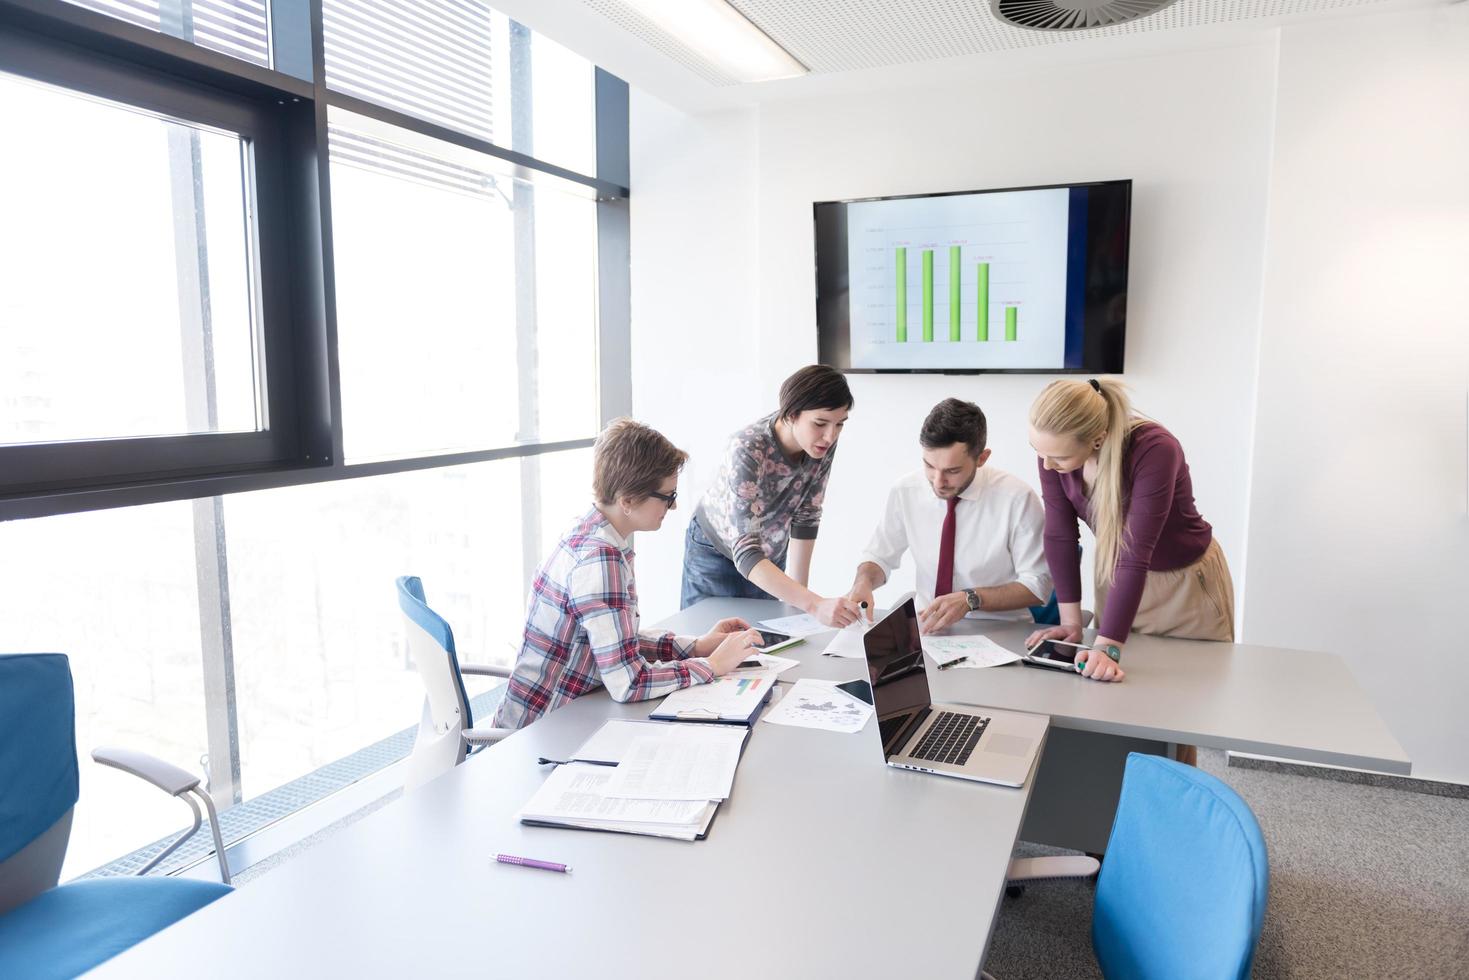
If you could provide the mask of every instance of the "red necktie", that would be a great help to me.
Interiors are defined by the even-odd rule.
[[[955,511],[959,499],[957,495],[947,500],[947,511],[942,527],[934,597],[938,598],[953,592],[953,570],[956,526]]]

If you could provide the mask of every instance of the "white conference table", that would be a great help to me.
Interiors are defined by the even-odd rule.
[[[929,659],[929,675],[934,699],[1047,715],[1052,722],[1022,837],[1027,840],[1097,853],[1104,851],[1128,751],[1164,754],[1172,744],[1189,744],[1337,766],[1408,775],[1412,763],[1342,659],[1329,653],[1135,635],[1127,643],[1122,663],[1127,675],[1121,683],[1103,683],[1058,671],[1014,665],[994,668],[937,670]],[[677,632],[699,632],[705,624],[735,615],[753,621],[795,614],[800,611],[772,600],[708,599],[659,624]],[[832,633],[816,635],[788,652],[804,662],[788,675],[844,680],[865,676],[864,661],[819,656]],[[965,619],[945,632],[952,634],[982,634],[1019,653],[1035,624]]]
[[[95,977],[632,977],[696,976],[701,978],[910,976],[973,980],[983,961],[1030,792],[887,768],[883,763],[875,720],[854,736],[756,722],[733,788],[703,842],[677,841],[519,825],[514,814],[546,778],[538,757],[565,758],[609,717],[646,717],[650,703],[618,705],[601,690],[570,703],[413,793],[363,818],[284,865],[97,968]],[[497,851],[568,863],[570,876],[497,864]],[[701,607],[678,617],[701,631],[718,618],[717,609]],[[781,678],[826,666],[807,643],[802,665]]]

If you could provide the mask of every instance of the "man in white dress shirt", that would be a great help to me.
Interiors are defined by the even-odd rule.
[[[849,597],[874,609],[873,590],[884,584],[901,563],[904,551],[913,553],[921,627],[924,633],[936,633],[964,617],[1030,621],[1029,607],[1046,605],[1053,587],[1043,549],[1044,508],[1036,493],[1022,480],[987,463],[992,451],[986,448],[987,423],[978,405],[949,397],[928,414],[920,433],[923,468],[899,480],[889,492],[885,512],[864,552]]]

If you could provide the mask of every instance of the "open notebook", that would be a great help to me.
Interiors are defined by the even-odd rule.
[[[744,727],[669,724],[614,718],[572,755],[575,761],[560,765],[519,813],[523,824],[629,833],[692,840],[704,837],[720,802],[730,795],[742,748],[749,733]]]
[[[541,788],[520,812],[520,819],[523,824],[616,832],[690,840],[704,838],[719,804],[709,800],[648,800],[615,798],[606,793],[615,776],[616,767],[573,762],[556,767]]]

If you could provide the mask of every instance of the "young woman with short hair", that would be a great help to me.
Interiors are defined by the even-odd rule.
[[[843,627],[858,620],[859,605],[845,597],[825,598],[807,587],[811,559],[836,445],[854,402],[844,375],[828,366],[812,365],[797,371],[781,385],[778,409],[733,435],[714,483],[702,498],[687,531],[681,598],[684,608],[706,597],[777,598],[814,615],[825,625]]]

